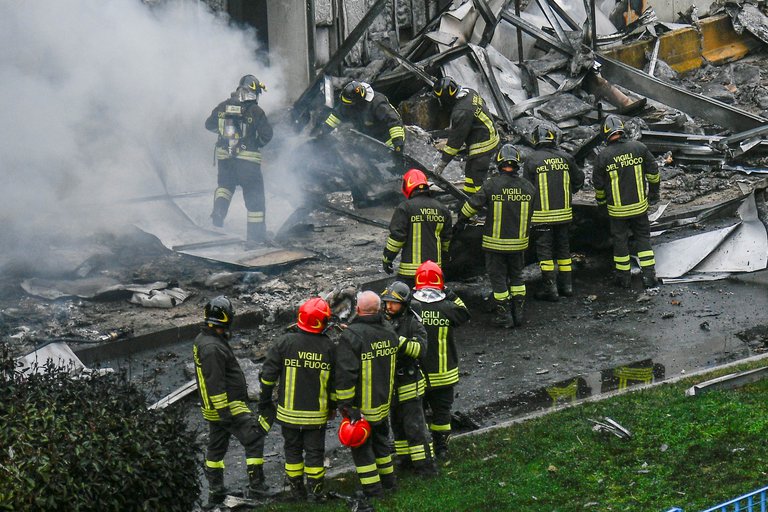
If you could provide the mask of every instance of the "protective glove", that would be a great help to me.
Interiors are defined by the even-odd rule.
[[[223,407],[225,408],[217,409],[221,423],[229,423],[233,420],[233,416],[229,407]]]
[[[399,143],[393,143],[393,150],[398,153],[402,153],[403,151],[404,144],[401,142],[397,142]]]
[[[444,160],[442,160],[435,166],[434,173],[434,174],[439,176],[442,175],[442,174],[449,162]]]
[[[393,262],[385,259],[383,259],[382,262],[382,268],[386,273],[391,275],[394,272],[393,267]]]
[[[353,423],[360,420],[362,417],[360,409],[350,406],[352,405],[344,404],[339,407],[340,412],[343,417],[349,419]]]
[[[453,227],[452,234],[456,234],[461,232],[466,229],[469,222],[468,218],[461,214],[459,214],[458,219],[456,223]]]
[[[270,401],[260,401],[258,404],[258,410],[261,415],[268,417],[274,417],[276,414],[276,408],[274,402]]]
[[[659,202],[660,198],[660,194],[657,190],[656,192],[652,191],[650,192],[649,193],[648,198],[649,204],[654,205]]]

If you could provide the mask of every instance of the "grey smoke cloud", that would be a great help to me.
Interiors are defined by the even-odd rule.
[[[213,16],[200,1],[175,1],[151,9],[138,0],[6,0],[0,3],[0,109],[5,117],[0,129],[0,167],[5,189],[0,206],[0,220],[7,230],[47,229],[53,231],[77,224],[109,223],[120,216],[119,199],[146,196],[215,188],[215,171],[211,166],[214,135],[204,130],[202,123],[215,105],[228,96],[244,73],[254,73],[270,88],[260,102],[268,113],[284,101],[277,86],[280,71],[263,66],[255,57],[256,34],[229,26],[225,18]]]

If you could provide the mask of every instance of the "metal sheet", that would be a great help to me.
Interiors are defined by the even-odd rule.
[[[654,247],[657,276],[661,278],[674,278],[682,276],[691,270],[703,260],[723,242],[739,225],[729,226],[729,227],[658,245]]]
[[[492,98],[492,91],[483,78],[477,65],[470,56],[463,56],[443,65],[442,70],[445,75],[453,77],[460,85],[471,88],[477,91],[483,98],[488,99]],[[488,100],[486,103],[492,115],[500,117],[499,113],[494,102]]]
[[[45,373],[43,368],[49,360],[57,367],[75,370],[82,370],[86,367],[66,343],[53,342],[46,345],[16,360],[21,366],[17,369],[23,373],[34,374]]]
[[[724,127],[737,131],[741,131],[761,127],[768,123],[768,119],[753,114],[702,95],[690,92],[683,88],[660,80],[632,67],[614,59],[601,55],[595,55],[596,61],[601,64],[601,73],[603,77],[634,92],[686,112],[694,113],[698,116]]]
[[[742,222],[737,229],[714,251],[698,265],[693,269],[697,272],[715,273],[720,272],[750,272],[765,269],[768,262],[768,238],[765,227],[759,219],[754,194],[753,192],[744,201],[738,212]]]
[[[291,249],[285,249],[277,247],[266,247],[253,250],[246,250],[242,244],[233,244],[228,246],[210,247],[177,251],[181,253],[214,261],[218,261],[245,268],[263,268],[279,266],[295,263],[312,258],[314,254],[308,251]]]

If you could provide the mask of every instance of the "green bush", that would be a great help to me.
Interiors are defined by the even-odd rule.
[[[144,394],[119,374],[78,379],[73,378],[65,371],[48,366],[46,373],[24,378],[16,371],[8,347],[0,344],[0,510],[29,511],[190,511],[201,492],[198,474],[201,450],[194,432],[186,424],[182,410],[147,411]]]

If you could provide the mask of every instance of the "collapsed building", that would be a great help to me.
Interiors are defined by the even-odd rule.
[[[202,306],[211,295],[224,293],[235,298],[238,308],[236,345],[249,375],[255,376],[267,345],[294,319],[295,307],[310,294],[333,297],[339,316],[351,314],[355,290],[380,287],[390,279],[379,271],[379,263],[389,217],[398,199],[403,168],[382,145],[352,130],[336,130],[330,143],[318,147],[310,132],[326,108],[334,105],[340,86],[353,77],[387,94],[407,124],[407,164],[430,172],[440,155],[436,147],[448,126],[429,94],[428,80],[446,74],[479,91],[489,104],[505,140],[525,146],[534,123],[545,122],[557,132],[562,147],[578,157],[589,178],[592,159],[600,143],[599,122],[608,112],[623,115],[632,137],[643,139],[662,164],[662,203],[653,216],[659,276],[665,281],[659,292],[625,294],[605,288],[607,228],[600,226],[590,186],[576,196],[573,238],[577,273],[575,299],[551,305],[533,304],[531,325],[519,332],[497,332],[484,327],[488,289],[479,257],[479,227],[465,231],[453,247],[447,274],[472,310],[476,320],[463,333],[458,423],[464,430],[485,426],[533,405],[542,406],[660,379],[685,370],[746,356],[763,349],[768,339],[760,314],[765,305],[766,232],[765,131],[768,94],[763,85],[767,20],[760,5],[737,2],[714,3],[706,17],[688,2],[564,2],[540,0],[523,5],[499,1],[429,2],[344,1],[256,2],[209,0],[208,5],[257,28],[269,59],[286,59],[289,109],[274,114],[291,140],[265,147],[265,169],[283,152],[294,156],[280,163],[303,170],[291,214],[271,225],[276,245],[247,251],[239,235],[208,227],[210,192],[191,190],[135,200],[130,228],[116,236],[82,239],[76,256],[61,250],[57,269],[42,273],[14,272],[14,265],[3,265],[3,282],[14,290],[4,292],[0,318],[3,337],[25,354],[51,341],[69,343],[77,356],[64,352],[76,364],[128,367],[162,405],[177,403],[189,391],[189,342],[197,331]],[[432,188],[447,205],[460,206],[460,165],[454,161]],[[157,207],[150,217],[136,213],[148,202]],[[533,264],[525,270],[534,287],[539,272]],[[286,200],[273,192],[267,208]],[[275,449],[267,459],[277,468],[279,459]]]

